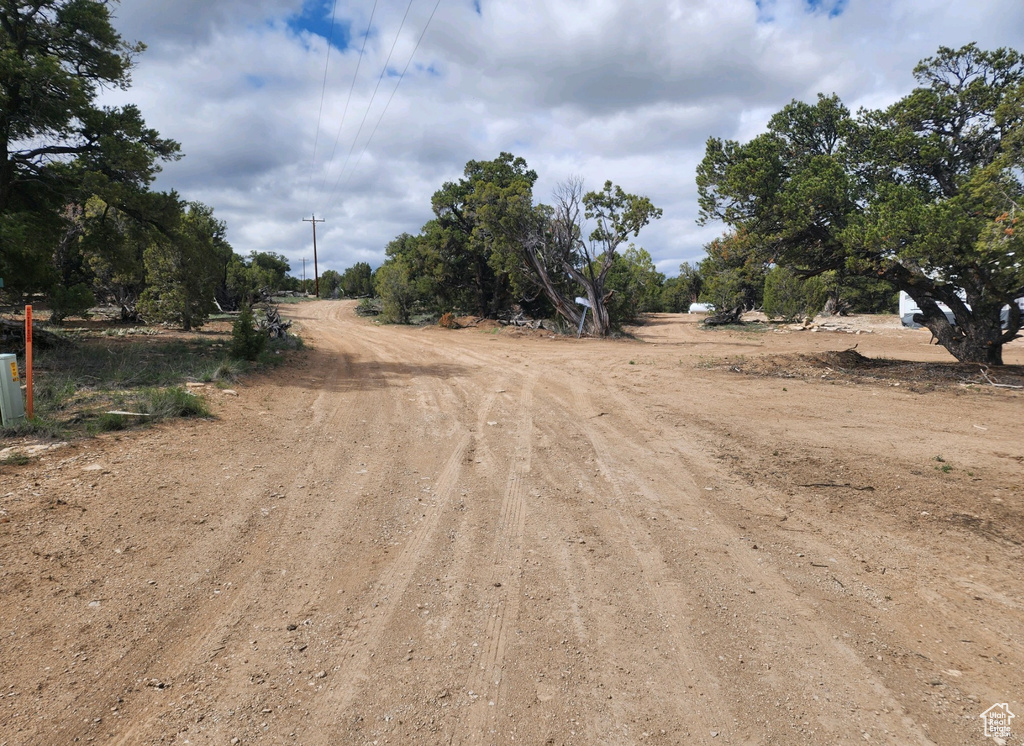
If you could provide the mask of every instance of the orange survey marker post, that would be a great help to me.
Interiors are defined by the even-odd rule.
[[[29,419],[33,419],[33,367],[32,344],[32,306],[27,304],[26,308],[25,327],[26,357],[26,414]]]

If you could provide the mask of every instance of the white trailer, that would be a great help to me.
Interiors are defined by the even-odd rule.
[[[904,291],[899,292],[899,313],[903,327],[914,328],[921,328],[920,324],[915,323],[913,319],[914,315],[922,313],[920,308],[914,300]],[[937,302],[938,307],[944,314],[951,325],[957,325],[952,311],[943,302]],[[1009,306],[1005,305],[1001,313],[1001,320],[1004,328],[1008,325],[1009,313]],[[1015,300],[1020,309],[1024,314],[1024,296]],[[958,291],[957,295],[966,301],[966,294],[962,291]]]

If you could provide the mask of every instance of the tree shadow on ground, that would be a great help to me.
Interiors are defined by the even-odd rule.
[[[307,363],[299,367],[290,367],[274,374],[278,378],[277,385],[285,387],[334,392],[366,391],[393,388],[397,389],[410,387],[417,379],[430,378],[446,380],[466,377],[470,373],[466,366],[444,363],[387,362],[376,360],[353,360],[350,355],[333,355],[329,353],[317,353],[310,356]]]

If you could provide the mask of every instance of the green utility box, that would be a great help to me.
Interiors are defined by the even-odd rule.
[[[25,414],[24,400],[21,389],[21,382],[18,370],[16,354],[0,354],[0,418],[4,427],[24,418]]]

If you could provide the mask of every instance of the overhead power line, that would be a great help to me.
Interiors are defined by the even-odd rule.
[[[343,186],[347,186],[351,178],[363,156],[366,152],[398,89],[405,75],[408,70],[415,55],[440,4],[441,0],[437,0],[425,26],[419,37],[409,58],[376,123],[354,164],[350,170]]]
[[[334,0],[331,16],[331,21],[321,94],[321,98],[319,108],[314,141],[313,151],[306,192],[309,196],[312,186],[312,176],[315,170],[319,136],[325,98],[331,52],[333,44],[337,4],[337,0]]]
[[[391,59],[398,42],[412,6],[415,0],[410,0],[383,66],[360,123],[334,186],[331,191],[327,201],[330,202],[334,195],[350,161],[351,157],[377,94],[382,80],[387,71]]]
[[[356,167],[361,160],[381,123],[425,36],[442,0],[436,0],[435,4],[429,17],[387,101],[371,132],[351,169],[347,170],[346,186],[349,182]],[[372,96],[350,149],[344,165],[327,200],[326,204],[331,205],[346,172],[346,169],[368,115],[377,91],[384,76],[401,32],[414,0],[410,0],[407,10],[378,80]]]
[[[327,181],[327,173],[334,159],[341,136],[361,64],[364,55],[366,43],[370,33],[378,1],[374,0],[366,31],[363,36],[362,44],[343,112],[338,128],[330,156],[324,167],[324,175],[321,181],[320,192],[322,193]]]

